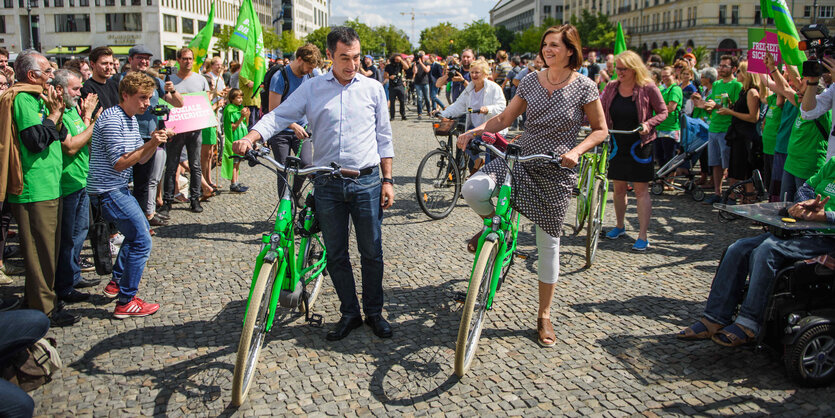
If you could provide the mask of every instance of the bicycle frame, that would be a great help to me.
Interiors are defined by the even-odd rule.
[[[265,328],[268,333],[272,327],[281,291],[294,292],[297,284],[302,280],[304,285],[323,272],[326,264],[326,250],[323,243],[319,241],[323,250],[323,256],[314,264],[303,270],[304,256],[297,257],[292,209],[292,195],[290,186],[295,176],[294,170],[287,170],[287,180],[284,186],[284,193],[279,205],[272,233],[261,235],[262,247],[257,257],[246,305],[244,312],[247,311],[257,277],[265,263],[271,265],[276,262],[280,262],[272,288],[269,313]],[[314,214],[310,208],[304,208],[303,226],[305,231],[309,231],[314,221]],[[309,239],[320,239],[317,237],[301,236],[299,248],[306,248]]]

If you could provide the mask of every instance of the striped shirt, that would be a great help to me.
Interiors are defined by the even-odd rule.
[[[87,188],[89,194],[100,194],[118,189],[127,186],[132,174],[132,166],[122,171],[116,171],[113,167],[124,154],[142,147],[144,143],[139,132],[139,127],[136,117],[128,117],[119,105],[104,110],[94,125],[90,150],[90,167]]]

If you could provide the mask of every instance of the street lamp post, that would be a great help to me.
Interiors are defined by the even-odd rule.
[[[31,0],[27,0],[26,6],[29,30],[29,49],[34,49],[33,29],[32,25],[31,12],[32,7],[31,6]]]
[[[455,40],[451,39],[449,41],[449,47],[448,56],[452,56],[453,52],[452,53],[453,49],[454,41]]]

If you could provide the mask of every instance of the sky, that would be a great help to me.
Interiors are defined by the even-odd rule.
[[[489,23],[489,11],[499,0],[413,0],[409,1],[395,0],[332,0],[332,17],[346,16],[350,19],[359,18],[359,21],[373,27],[376,26],[393,24],[407,34],[414,45],[418,44],[421,30],[436,25],[441,22],[447,21],[462,29],[465,24],[478,19],[483,19]],[[415,14],[414,27],[414,40],[412,36],[411,15],[413,10]]]

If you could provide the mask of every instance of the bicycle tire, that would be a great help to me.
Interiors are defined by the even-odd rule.
[[[454,208],[460,195],[461,185],[460,175],[454,157],[444,149],[435,149],[426,154],[421,161],[416,174],[415,181],[416,199],[422,211],[431,218],[437,220],[442,219],[449,215]],[[424,179],[424,171],[428,168],[427,177]],[[432,163],[428,163],[434,159],[438,159]]]
[[[606,191],[603,187],[604,179],[598,179],[594,184],[590,202],[590,216],[588,217],[586,243],[586,267],[591,267],[594,260],[601,233],[603,220],[601,219],[603,203]]]
[[[303,270],[318,262],[320,257],[325,254],[324,250],[318,239],[318,234],[309,237],[306,247],[300,252],[303,258],[302,269]],[[325,269],[309,282],[304,285],[307,296],[307,309],[311,311],[321,291],[324,276],[327,270]]]
[[[497,243],[490,241],[485,241],[480,251],[474,268],[462,314],[456,346],[454,370],[457,376],[463,377],[469,369],[477,351],[479,338],[482,331],[486,310],[486,303],[490,290],[490,283],[498,248]]]
[[[585,156],[581,161],[579,172],[581,176],[578,182],[578,192],[575,198],[576,203],[575,210],[575,214],[572,235],[578,235],[585,225],[588,214],[588,199],[591,189],[589,183],[594,181],[593,173],[594,167]]]
[[[264,263],[258,275],[249,302],[238,348],[233,378],[232,401],[233,405],[240,406],[244,401],[251,386],[265,334],[265,323],[267,318],[274,279],[278,263],[268,264]],[[258,322],[260,326],[256,329]]]

